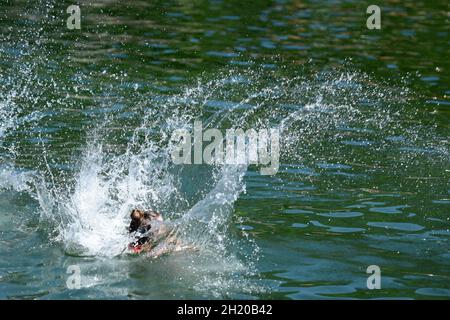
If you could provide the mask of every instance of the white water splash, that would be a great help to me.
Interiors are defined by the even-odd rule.
[[[54,222],[58,229],[58,239],[62,241],[69,252],[74,251],[81,254],[113,256],[119,254],[128,241],[126,230],[128,215],[132,208],[154,209],[162,212],[166,219],[177,221],[184,236],[206,247],[213,243],[214,250],[224,252],[228,238],[227,230],[234,203],[245,188],[242,180],[247,167],[226,166],[207,168],[203,166],[186,167],[173,165],[170,158],[171,148],[167,141],[174,129],[190,128],[196,118],[206,116],[208,126],[222,128],[230,123],[235,127],[267,128],[275,126],[283,132],[283,153],[291,158],[303,156],[298,152],[301,143],[307,144],[329,130],[359,118],[362,114],[356,105],[364,100],[375,102],[387,100],[377,87],[367,91],[362,83],[371,81],[363,75],[345,73],[336,75],[324,74],[321,79],[281,79],[276,86],[256,72],[250,72],[239,77],[247,81],[230,81],[237,77],[231,71],[229,76],[198,83],[197,87],[188,87],[178,94],[167,97],[151,97],[140,104],[153,106],[144,109],[140,105],[135,111],[143,113],[141,124],[133,130],[126,147],[111,145],[108,141],[108,126],[114,127],[115,118],[110,119],[89,138],[79,163],[78,173],[69,181],[55,182],[49,170],[44,181],[37,184],[38,198],[41,204],[43,218]],[[229,108],[211,108],[211,100],[232,104]],[[383,114],[385,122],[390,122],[389,117]],[[241,101],[232,102],[237,95]]]
[[[282,133],[282,152],[285,161],[298,163],[305,155],[313,158],[326,157],[329,148],[346,148],[343,144],[333,142],[342,132],[338,130],[340,126],[350,127],[355,123],[376,139],[383,141],[378,135],[385,136],[399,128],[405,133],[394,113],[389,111],[389,102],[404,99],[393,94],[386,98],[386,89],[378,87],[368,88],[363,85],[372,82],[365,75],[351,74],[326,75],[325,79],[282,79],[278,82],[268,81],[256,72],[244,75],[249,79],[243,83],[229,81],[230,77],[201,82],[197,86],[169,96],[142,97],[133,112],[142,115],[138,127],[122,128],[120,137],[122,142],[115,145],[112,133],[122,123],[113,116],[108,117],[104,124],[92,132],[76,158],[75,174],[59,177],[49,168],[35,179],[35,192],[41,208],[41,220],[53,224],[56,237],[68,254],[110,257],[119,255],[126,246],[129,240],[126,228],[129,222],[129,213],[132,208],[152,209],[162,212],[165,218],[178,227],[180,237],[198,247],[209,258],[203,258],[189,267],[192,272],[198,275],[196,289],[220,294],[224,289],[251,287],[250,283],[228,277],[230,273],[252,273],[259,254],[258,247],[250,241],[249,250],[241,254],[242,243],[231,235],[230,229],[235,202],[245,190],[244,178],[247,166],[176,166],[170,161],[171,147],[167,141],[174,129],[191,128],[195,119],[205,119],[209,127],[225,129],[231,126],[245,128],[257,128],[277,127]]]
[[[19,171],[10,166],[0,166],[0,190],[10,189],[14,190],[18,192],[31,191],[31,183],[33,179],[33,172],[25,171]]]

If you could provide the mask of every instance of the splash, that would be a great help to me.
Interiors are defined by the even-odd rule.
[[[10,77],[4,77],[4,89],[0,94],[0,190],[5,189],[12,189],[19,192],[29,190],[32,178],[33,170],[25,169],[16,169],[14,163],[17,155],[15,142],[6,142],[7,139],[14,135],[15,131],[19,128],[35,121],[39,118],[38,113],[32,112],[21,116],[22,108],[18,101],[25,99],[30,98],[28,82],[22,83],[14,83],[14,79]]]
[[[6,190],[11,189],[17,192],[31,191],[31,184],[33,180],[33,173],[28,171],[24,171],[18,170],[13,167],[6,165],[0,167],[0,190]]]
[[[162,94],[158,91],[136,92],[120,91],[99,104],[95,109],[109,109],[110,104],[123,105],[119,111],[96,116],[91,124],[85,143],[73,157],[69,170],[59,170],[52,160],[46,146],[42,145],[41,169],[33,177],[34,188],[30,193],[39,201],[42,226],[50,225],[49,240],[59,242],[68,254],[109,258],[119,256],[129,241],[126,229],[131,208],[153,209],[162,212],[166,220],[175,225],[181,238],[200,249],[200,253],[195,253],[196,262],[189,267],[195,277],[197,291],[211,292],[218,297],[230,291],[263,290],[249,281],[256,273],[255,263],[260,257],[259,248],[250,237],[233,235],[232,226],[237,220],[234,214],[235,203],[245,190],[245,174],[255,169],[247,166],[214,165],[174,165],[171,159],[172,146],[169,141],[173,130],[191,128],[195,120],[200,119],[209,128],[224,130],[230,128],[278,128],[281,133],[281,160],[284,165],[328,160],[339,156],[351,161],[346,152],[346,145],[338,142],[345,134],[380,144],[372,155],[375,160],[379,157],[378,151],[391,146],[388,137],[403,135],[404,139],[394,143],[417,146],[427,138],[416,128],[404,129],[410,113],[406,107],[411,94],[402,86],[398,87],[375,81],[364,73],[344,71],[300,72],[294,77],[258,69],[245,71],[228,70],[223,77],[200,78],[196,85],[183,87],[178,93]],[[394,163],[397,169],[412,161],[405,156]],[[127,126],[123,125],[123,115],[133,115]],[[440,152],[439,146],[428,144],[427,148]],[[236,280],[236,274],[245,275]]]
[[[127,107],[142,119],[136,128],[124,128],[118,133],[114,129],[121,120],[118,114],[101,118],[102,124],[89,138],[82,157],[76,159],[78,167],[76,175],[56,181],[48,167],[46,178],[37,183],[38,199],[41,205],[43,218],[54,222],[58,230],[58,240],[63,242],[67,250],[83,254],[113,256],[119,254],[128,240],[125,228],[130,210],[135,207],[155,209],[163,213],[168,220],[177,222],[182,236],[195,243],[216,252],[226,252],[230,246],[228,227],[232,218],[234,203],[245,190],[244,178],[248,166],[215,165],[176,166],[172,162],[170,156],[172,149],[169,139],[174,129],[191,128],[195,119],[202,119],[207,128],[260,128],[277,127],[282,133],[282,159],[285,163],[301,161],[309,157],[326,157],[330,142],[318,150],[324,140],[335,141],[342,127],[350,128],[357,124],[374,139],[389,135],[400,129],[405,133],[399,122],[398,106],[408,102],[409,93],[406,89],[375,83],[369,76],[356,72],[321,72],[313,76],[283,77],[277,74],[259,70],[231,71],[224,77],[199,81],[196,86],[183,88],[179,94],[159,95],[152,92],[150,96],[141,94]],[[342,144],[336,144],[337,152],[346,146]]]

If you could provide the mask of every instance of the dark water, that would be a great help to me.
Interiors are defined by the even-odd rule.
[[[382,2],[382,30],[367,30],[367,1],[81,1],[81,30],[66,29],[68,1],[1,1],[0,19],[0,299],[130,298],[137,299],[186,298],[271,298],[294,299],[325,298],[450,298],[449,207],[450,203],[449,128],[449,18],[447,1]],[[258,167],[177,166],[169,161],[167,141],[174,129],[191,125],[196,118],[218,129],[279,127],[282,134],[280,169],[275,176],[262,176]],[[171,254],[156,259],[119,254],[127,242],[125,231],[129,210],[136,206],[158,209],[174,222],[187,217],[187,236],[201,250]],[[368,265],[378,265],[381,270],[381,290],[367,290]],[[81,289],[67,288],[67,268],[73,264],[81,269]]]

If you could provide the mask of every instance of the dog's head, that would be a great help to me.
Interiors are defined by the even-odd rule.
[[[150,225],[150,221],[163,221],[162,215],[159,213],[155,211],[144,211],[137,209],[133,209],[131,212],[130,216],[131,220],[129,228],[129,233],[136,231],[142,226],[148,226]]]

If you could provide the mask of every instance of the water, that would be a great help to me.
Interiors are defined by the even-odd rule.
[[[0,299],[130,298],[135,299],[187,298],[273,298],[292,299],[325,298],[450,298],[449,205],[449,116],[448,7],[445,1],[402,3],[388,1],[382,7],[382,31],[370,31],[365,28],[367,2],[235,1],[164,1],[115,3],[102,1],[81,2],[82,30],[66,29],[66,1],[7,1],[1,3],[0,96]],[[189,128],[199,119],[212,128],[277,128],[281,131],[280,169],[274,177],[261,175],[258,166],[174,165],[170,157],[172,146],[168,141],[174,129]],[[128,240],[126,232],[129,211],[135,207],[157,209],[180,228],[180,236],[199,250],[175,253],[156,258],[120,254]],[[367,290],[367,266],[379,265],[382,275],[381,290]],[[73,291],[67,287],[67,267],[75,265],[81,269],[81,288]]]

